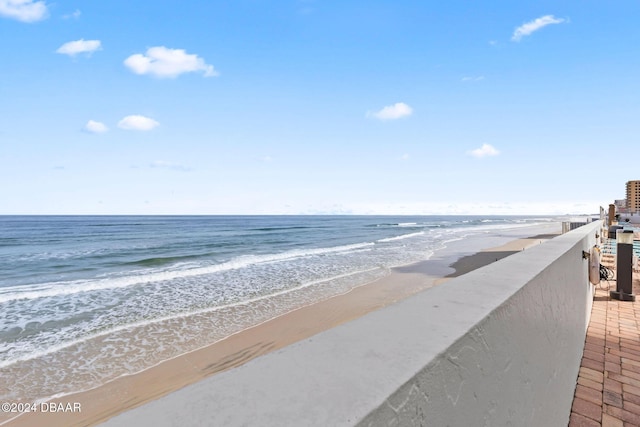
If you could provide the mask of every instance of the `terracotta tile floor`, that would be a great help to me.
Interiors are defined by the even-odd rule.
[[[626,302],[610,299],[609,289],[615,290],[615,281],[608,282],[604,281],[597,286],[580,369],[569,423],[569,427],[590,426],[623,427],[640,425],[640,274],[634,273],[633,291],[637,296],[637,302]],[[613,264],[602,262],[611,268]]]

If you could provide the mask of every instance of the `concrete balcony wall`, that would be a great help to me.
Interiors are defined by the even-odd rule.
[[[588,279],[588,260],[582,259],[582,251],[589,251],[595,244],[602,223],[598,221],[556,238],[539,247],[535,247],[459,278],[455,284],[451,282],[439,290],[451,310],[454,298],[461,304],[472,299],[476,302],[467,313],[474,324],[366,417],[359,425],[366,426],[390,425],[477,426],[515,425],[520,426],[567,426],[593,300],[593,288]],[[453,311],[450,317],[459,317]]]
[[[588,280],[588,260],[583,259],[582,252],[591,250],[602,223],[597,221],[375,312],[190,386],[112,419],[107,425],[171,425],[350,426],[567,426],[591,308],[593,287]]]

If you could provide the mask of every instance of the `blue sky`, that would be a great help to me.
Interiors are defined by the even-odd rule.
[[[640,178],[637,149],[640,136],[640,34],[638,1],[397,1],[259,0],[138,2],[0,0],[0,214],[297,214],[322,213],[391,214],[543,214],[590,213],[624,195],[624,182]]]

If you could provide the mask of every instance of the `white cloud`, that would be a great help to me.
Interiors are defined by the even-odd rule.
[[[170,49],[163,46],[149,48],[145,54],[134,54],[127,58],[124,63],[130,70],[137,74],[143,75],[150,74],[160,78],[174,78],[181,74],[189,72],[203,72],[205,77],[217,76],[218,74],[212,65],[207,65],[203,59],[194,54],[187,54],[183,49]]]
[[[93,120],[89,120],[86,125],[85,124],[84,130],[90,133],[103,133],[108,131],[108,127],[104,124]]]
[[[490,144],[484,144],[479,148],[468,152],[466,153],[475,157],[480,158],[490,156],[495,156],[499,154],[500,154],[500,152]]]
[[[45,19],[48,15],[47,11],[47,7],[44,1],[22,0],[0,0],[0,15],[24,22],[34,22]]]
[[[147,117],[139,115],[128,115],[118,122],[118,127],[125,130],[131,130],[148,131],[153,129],[158,126],[159,126],[159,122]]]
[[[515,29],[511,40],[517,42],[521,40],[523,36],[527,36],[540,29],[548,25],[553,24],[559,24],[565,22],[565,19],[560,18],[556,18],[552,15],[546,15],[526,23]]]
[[[161,160],[156,160],[150,164],[150,167],[155,168],[169,169],[171,170],[187,172],[185,171],[190,171],[193,169],[186,166],[179,164],[167,161]]]
[[[380,120],[393,120],[408,116],[410,116],[413,112],[412,108],[404,103],[400,102],[393,105],[387,106],[376,112],[368,112],[367,117],[371,116],[376,118]]]
[[[468,77],[464,77],[460,80],[463,82],[475,82],[484,80],[484,76],[466,76]]]
[[[74,56],[80,53],[86,53],[89,55],[97,50],[101,50],[101,42],[98,40],[87,40],[82,39],[74,41],[68,42],[64,44],[56,50],[56,53],[65,54],[70,56]]]
[[[71,19],[71,18],[75,19],[79,19],[79,18],[81,15],[81,11],[77,9],[73,12],[73,13],[65,15],[63,15],[63,19]]]

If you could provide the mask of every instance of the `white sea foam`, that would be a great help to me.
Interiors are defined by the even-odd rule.
[[[225,263],[203,267],[173,270],[150,273],[144,270],[138,274],[119,277],[109,277],[100,279],[84,280],[79,280],[68,282],[57,282],[34,285],[28,285],[0,288],[0,303],[23,299],[33,299],[74,294],[84,292],[120,288],[157,282],[210,274],[225,271],[241,269],[253,265],[293,260],[299,258],[337,253],[342,253],[354,251],[373,246],[372,242],[332,247],[288,251],[283,253],[275,254],[241,256]]]
[[[34,359],[42,357],[90,340],[105,336],[126,330],[160,323],[172,320],[218,311],[225,309],[241,306],[247,306],[257,302],[283,295],[312,286],[338,279],[378,270],[381,268],[377,267],[359,271],[354,271],[332,277],[309,281],[296,287],[287,289],[262,296],[244,300],[239,302],[183,312],[121,325],[84,336],[82,338],[65,341],[49,347],[43,350],[30,351],[22,356],[11,359],[0,361],[0,368],[7,367],[15,363]]]
[[[410,238],[423,235],[425,234],[424,230],[419,232],[411,233],[403,235],[387,238],[380,239],[376,242],[390,242],[407,239]]]

